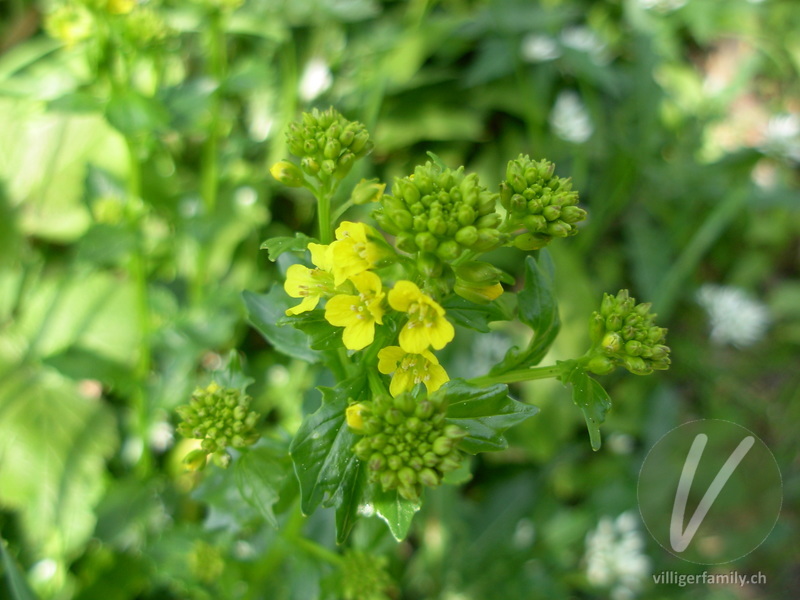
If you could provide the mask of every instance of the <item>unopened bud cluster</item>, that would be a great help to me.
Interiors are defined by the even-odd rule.
[[[460,467],[462,456],[456,445],[466,434],[460,427],[445,422],[445,395],[435,395],[418,401],[406,393],[394,398],[387,396],[377,397],[373,402],[357,405],[359,412],[357,419],[348,418],[348,422],[355,431],[364,435],[353,448],[355,455],[367,463],[370,481],[380,484],[384,491],[396,488],[402,497],[411,500],[418,500],[424,486],[434,487],[440,484],[445,473]]]
[[[323,112],[315,109],[310,113],[304,113],[301,121],[291,123],[287,135],[287,141],[290,152],[301,159],[300,168],[305,174],[326,182],[333,177],[340,179],[347,175],[356,159],[363,157],[372,149],[373,145],[370,141],[368,132],[362,123],[349,121],[332,107]]]
[[[175,409],[183,421],[177,426],[177,430],[183,437],[201,439],[201,447],[189,453],[184,460],[188,467],[194,470],[204,468],[209,453],[218,466],[227,467],[231,459],[225,448],[229,446],[239,449],[254,443],[259,437],[255,427],[260,415],[250,409],[251,398],[240,390],[223,388],[213,382],[204,389],[196,389],[189,403]]]
[[[554,164],[546,160],[534,161],[527,155],[521,155],[507,164],[506,180],[500,184],[500,201],[508,212],[509,224],[513,227],[524,227],[528,233],[518,236],[514,241],[516,246],[524,250],[534,250],[545,246],[554,238],[561,238],[575,235],[578,231],[576,224],[586,218],[586,211],[578,207],[578,192],[572,189],[571,179],[554,176]]]
[[[664,345],[667,329],[656,326],[654,322],[656,315],[650,312],[651,303],[636,304],[635,298],[630,297],[627,290],[622,290],[615,296],[605,294],[599,312],[594,312],[591,319],[590,330],[594,352],[587,364],[587,369],[597,374],[606,374],[619,365],[623,366],[633,374],[646,375],[656,370],[667,370],[670,364],[669,347]]]
[[[392,189],[392,195],[383,196],[382,205],[374,215],[380,226],[387,232],[397,236],[397,247],[405,252],[414,253],[419,251],[434,253],[442,260],[451,261],[459,257],[464,250],[484,252],[497,247],[504,241],[504,236],[497,230],[502,218],[496,211],[497,194],[490,192],[479,183],[477,174],[465,174],[464,167],[454,170],[443,168],[430,162],[415,168],[413,175],[403,178],[395,178]]]
[[[341,582],[341,592],[343,600],[388,600],[395,595],[390,593],[394,587],[393,581],[387,571],[388,561],[387,557],[368,554],[355,550],[349,549],[344,555],[344,559],[342,563]]]

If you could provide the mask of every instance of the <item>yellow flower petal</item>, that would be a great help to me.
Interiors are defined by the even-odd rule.
[[[390,383],[390,394],[394,397],[396,397],[404,392],[413,388],[414,385],[412,375],[406,371],[399,370],[395,373]]]
[[[382,285],[379,275],[369,271],[365,271],[350,277],[351,282],[352,281],[359,293],[374,295],[380,293],[382,289]]]
[[[367,243],[367,228],[365,224],[358,222],[342,221],[337,229],[336,228],[335,235],[337,240],[343,240],[349,238],[358,243]]]
[[[285,313],[288,316],[294,316],[299,314],[305,312],[312,310],[316,307],[318,303],[320,298],[316,296],[306,296],[300,304],[286,310]]]
[[[415,354],[420,354],[427,349],[430,344],[428,334],[423,330],[426,328],[417,321],[411,320],[403,327],[399,335],[399,343],[402,349],[408,353]]]
[[[423,295],[419,288],[411,281],[401,280],[389,291],[388,297],[388,301],[391,307],[395,310],[403,312],[407,311],[410,305],[414,302],[418,302]]]
[[[378,352],[378,371],[384,374],[390,374],[396,371],[399,362],[406,356],[406,352],[398,346],[389,346],[382,349]]]
[[[312,263],[319,268],[329,272],[332,270],[333,260],[332,251],[330,245],[325,245],[313,243],[309,243],[308,246],[311,256]]]
[[[345,327],[359,321],[357,308],[360,303],[359,297],[351,295],[338,295],[328,300],[325,310],[325,319],[334,326]]]
[[[289,296],[297,298],[309,296],[308,291],[310,286],[315,284],[309,268],[299,264],[294,264],[287,269],[286,278],[284,285],[284,289]]]
[[[434,349],[441,349],[454,338],[455,331],[453,325],[443,317],[440,317],[435,320],[427,322],[424,327],[427,331],[427,337]]]
[[[366,320],[359,320],[345,327],[343,334],[343,340],[345,347],[351,350],[360,350],[372,343],[374,339],[375,327],[374,321]]]
[[[428,371],[429,379],[424,381],[427,389],[428,393],[432,393],[439,389],[443,384],[449,381],[449,377],[443,367],[437,363],[428,366]]]

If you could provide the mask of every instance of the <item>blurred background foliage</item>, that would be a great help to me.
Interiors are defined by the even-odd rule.
[[[794,0],[411,0],[9,0],[0,6],[0,533],[7,544],[0,567],[16,598],[271,598],[790,598],[799,593],[797,424],[800,420],[800,193],[800,14]],[[473,461],[471,482],[430,493],[409,540],[397,546],[377,519],[362,520],[345,550],[335,546],[330,510],[302,517],[284,454],[288,435],[320,400],[312,387],[326,380],[314,367],[282,358],[247,325],[241,290],[261,291],[282,274],[258,249],[265,237],[314,231],[311,198],[272,182],[267,167],[286,156],[283,130],[302,110],[330,105],[368,125],[376,150],[349,178],[406,176],[430,149],[452,166],[464,164],[493,186],[520,151],[553,160],[559,174],[572,176],[591,217],[580,235],[553,247],[564,327],[550,358],[568,359],[586,348],[588,316],[604,292],[626,287],[641,301],[653,301],[673,347],[673,369],[645,378],[608,376],[604,380],[615,402],[599,453],[591,453],[581,415],[558,382],[519,385],[514,392],[543,410],[511,433],[512,448]],[[755,431],[773,451],[784,475],[784,508],[776,528],[760,549],[719,571],[764,572],[766,586],[654,586],[650,573],[668,569],[697,574],[706,568],[674,559],[648,536],[637,519],[636,478],[645,453],[664,432],[696,417],[729,419]],[[174,408],[226,366],[230,350],[240,350],[267,436],[251,464],[265,479],[242,485],[240,470],[186,474],[179,461],[193,446],[174,437]],[[499,329],[477,344],[462,343],[445,357],[454,375],[484,372],[520,334]],[[507,270],[521,273],[522,255],[506,250],[493,258]]]

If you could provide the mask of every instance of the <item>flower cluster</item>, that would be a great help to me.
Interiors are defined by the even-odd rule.
[[[326,299],[325,320],[332,325],[343,328],[343,343],[348,350],[360,351],[374,342],[376,326],[382,325],[384,317],[389,309],[405,315],[397,346],[382,348],[379,368],[383,374],[394,374],[390,390],[394,396],[422,382],[432,392],[449,379],[429,348],[439,350],[452,340],[455,332],[453,326],[446,318],[443,307],[409,280],[398,281],[387,293],[381,279],[373,270],[392,252],[379,233],[365,224],[345,221],[335,231],[336,240],[328,245],[310,243],[308,247],[315,269],[297,264],[288,268],[284,288],[289,296],[302,299],[301,303],[287,310],[286,314],[292,316],[314,309],[322,298]]]
[[[620,364],[632,373],[646,376],[656,370],[667,370],[670,364],[669,354],[670,350],[664,343],[667,330],[654,324],[656,315],[650,312],[651,303],[636,304],[635,299],[629,296],[628,290],[620,290],[616,296],[605,294],[599,312],[593,312],[590,324],[591,339],[593,346],[586,368],[595,374],[607,374]]]
[[[304,113],[301,122],[292,122],[287,133],[287,141],[290,152],[301,159],[300,168],[301,172],[291,163],[284,161],[277,163],[272,170],[273,175],[280,181],[288,185],[299,186],[304,174],[315,177],[324,183],[330,181],[332,177],[342,179],[350,170],[355,160],[369,153],[373,146],[366,128],[362,123],[349,121],[332,107],[322,113],[315,108],[311,113]],[[283,178],[278,175],[282,172],[292,174]]]
[[[386,556],[379,556],[367,554],[353,549],[348,549],[345,553],[342,563],[341,578],[341,593],[344,600],[388,600],[393,597],[394,583],[387,570],[388,560]]]
[[[500,201],[508,213],[508,224],[513,227],[524,227],[528,233],[515,237],[514,244],[519,248],[525,250],[534,250],[545,246],[555,237],[561,238],[575,235],[578,231],[576,224],[586,218],[586,211],[578,207],[578,193],[572,189],[571,179],[554,176],[554,164],[546,160],[534,161],[527,155],[521,155],[517,159],[508,162],[506,174],[506,180],[500,184]]]
[[[434,487],[440,485],[443,475],[460,467],[462,456],[455,444],[467,434],[456,425],[445,423],[446,400],[443,395],[434,395],[418,400],[406,393],[393,398],[380,395],[371,402],[351,405],[347,411],[347,423],[355,432],[364,435],[352,448],[356,456],[367,463],[370,481],[380,484],[384,490],[397,489],[401,496],[410,500],[418,500],[423,486]]]
[[[466,175],[463,166],[456,170],[445,169],[428,161],[425,165],[417,166],[411,176],[403,178],[395,178],[392,189],[392,195],[384,195],[381,201],[382,206],[375,212],[374,217],[385,231],[397,236],[397,248],[410,254],[418,251],[435,253],[441,260],[454,261],[466,250],[484,252],[500,245],[504,239],[498,228],[502,219],[496,211],[497,194],[491,192],[480,184],[476,173]]]
[[[201,439],[201,447],[189,453],[184,460],[188,467],[195,470],[204,468],[209,453],[219,466],[227,467],[232,458],[225,449],[229,446],[239,449],[255,443],[259,436],[255,428],[260,415],[250,409],[251,398],[238,389],[226,389],[213,382],[205,388],[195,390],[189,404],[181,406],[176,409],[182,421],[176,429],[183,437]]]

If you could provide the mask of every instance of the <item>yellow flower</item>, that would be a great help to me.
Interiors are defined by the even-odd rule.
[[[412,354],[421,354],[430,346],[437,350],[442,348],[454,338],[454,327],[445,317],[445,310],[435,301],[423,293],[412,281],[399,281],[388,295],[388,302],[393,309],[408,313],[409,319],[400,332],[399,339],[400,347],[405,351]]]
[[[352,429],[356,431],[363,431],[364,427],[363,418],[363,413],[365,408],[363,404],[357,403],[348,406],[346,410],[346,424]]]
[[[316,307],[321,297],[331,295],[335,288],[333,276],[330,272],[332,263],[332,254],[329,246],[311,243],[307,246],[312,256],[312,262],[317,268],[311,269],[303,265],[297,264],[290,266],[287,271],[284,286],[285,291],[290,297],[303,299],[299,305],[286,310],[286,315],[295,315],[312,310]]]
[[[349,278],[356,288],[358,295],[336,295],[328,301],[325,311],[325,319],[334,326],[344,327],[343,340],[345,347],[351,350],[360,350],[372,343],[374,339],[375,324],[382,324],[382,318],[385,313],[382,303],[385,296],[380,279],[374,272],[365,271]]]
[[[450,379],[444,368],[439,364],[438,360],[428,349],[419,354],[412,354],[405,352],[400,346],[390,346],[380,350],[378,354],[378,370],[384,374],[393,374],[390,386],[391,396],[396,397],[405,391],[411,390],[416,384],[423,383],[426,387],[429,394],[437,390]]]
[[[383,254],[380,247],[376,243],[369,241],[370,236],[374,238],[379,235],[366,225],[362,223],[343,221],[335,231],[336,239],[331,245],[333,261],[333,270],[335,285],[340,285],[349,278],[367,270],[376,264]]]

